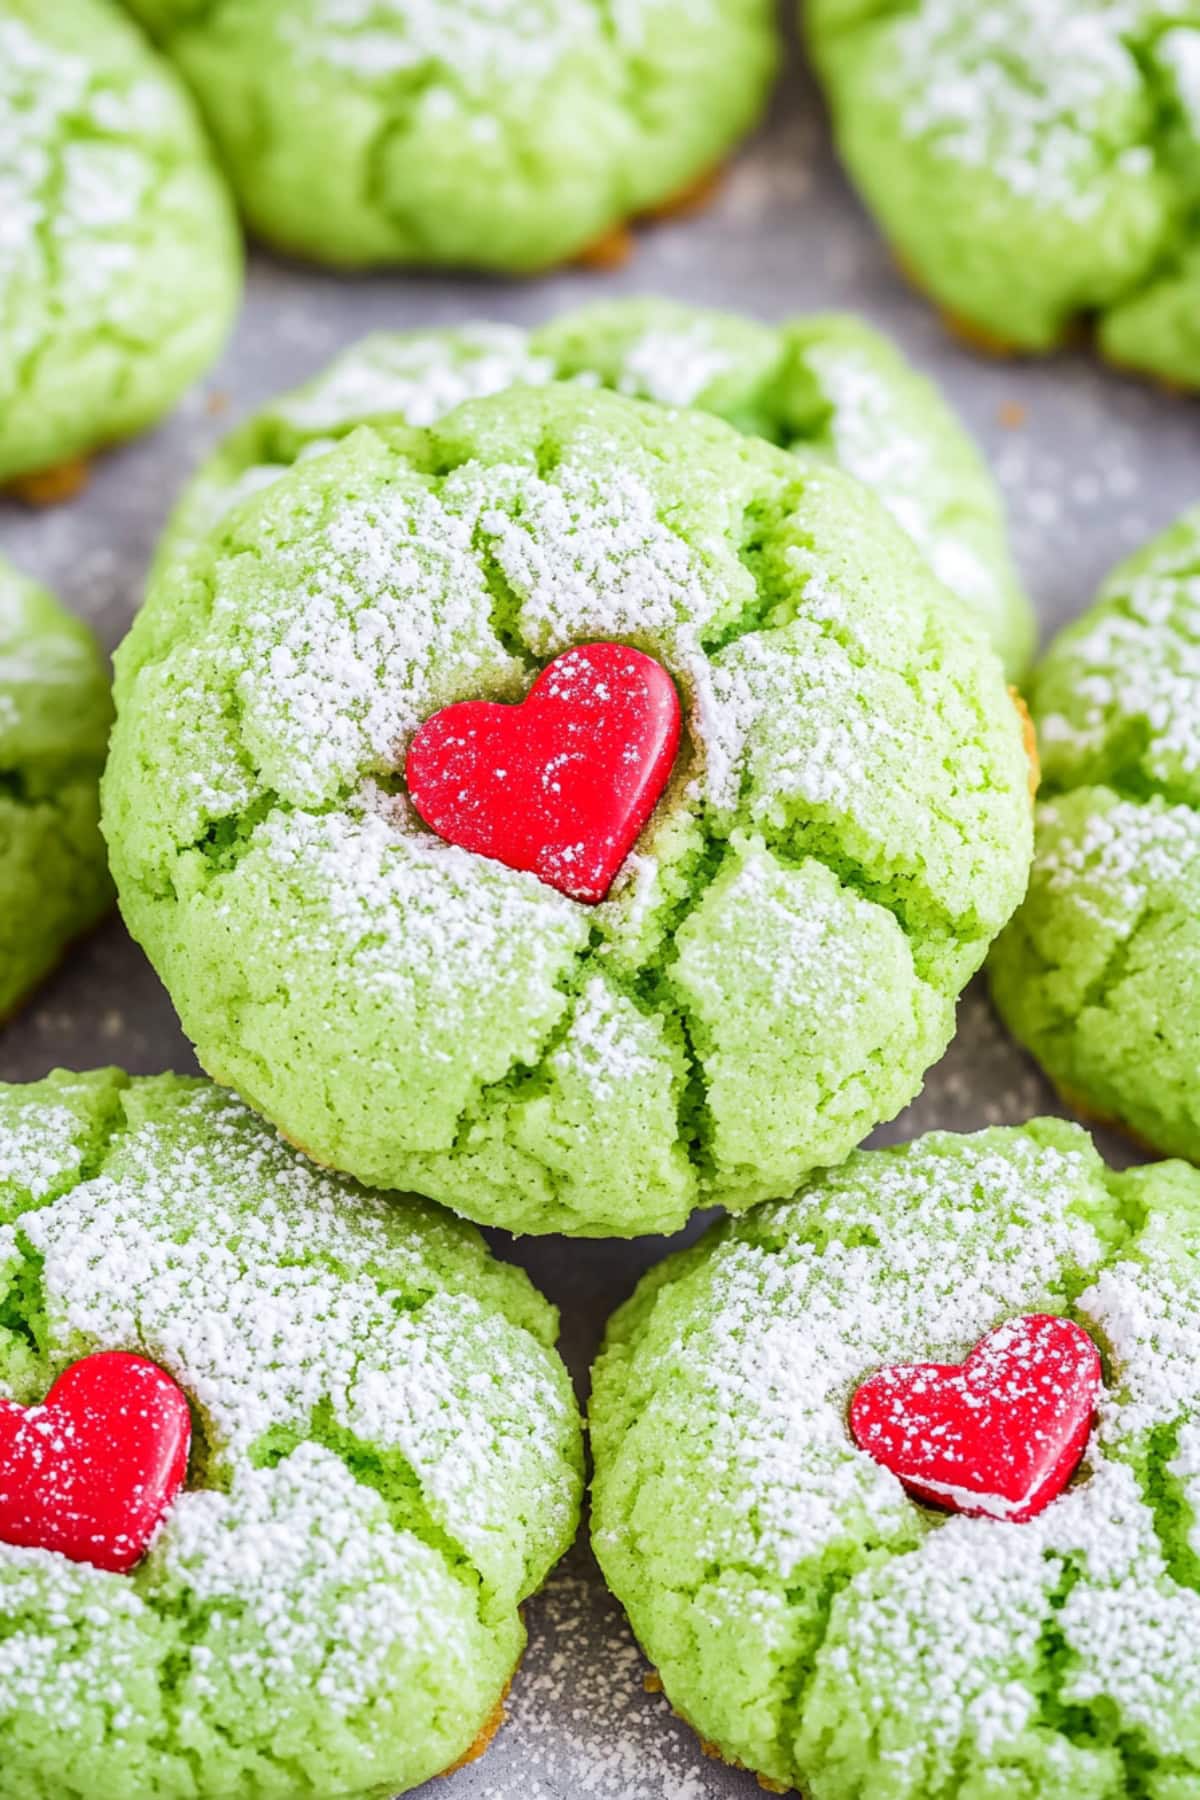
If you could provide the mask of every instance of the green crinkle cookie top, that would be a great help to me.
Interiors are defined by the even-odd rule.
[[[1200,510],[1189,514],[1110,576],[1093,608],[1060,636],[1035,674],[1031,696],[1042,752],[1046,786],[1038,812],[1037,849],[1028,898],[994,953],[992,980],[997,1002],[1011,1028],[1034,1052],[1067,1096],[1102,1117],[1115,1119],[1161,1150],[1200,1157]]]
[[[0,1017],[9,1012],[56,962],[68,941],[97,921],[113,900],[105,850],[99,829],[99,785],[112,714],[107,668],[94,638],[51,595],[0,560]]]
[[[1113,1174],[1078,1127],[1045,1119],[1018,1130],[932,1135],[895,1151],[859,1153],[788,1200],[717,1228],[696,1246],[653,1270],[613,1322],[594,1376],[591,1428],[596,1460],[592,1530],[598,1556],[674,1706],[725,1754],[818,1800],[1133,1800],[1194,1792],[1200,1773],[1200,1174],[1178,1163]],[[852,1443],[846,1416],[853,1391],[882,1364],[959,1360],[997,1324],[1040,1310],[1069,1314],[1093,1336],[1106,1360],[1099,1423],[1076,1482],[1028,1525],[940,1514],[909,1499],[895,1477]]]
[[[0,1393],[32,1404],[70,1362],[101,1349],[139,1351],[171,1374],[192,1401],[195,1429],[188,1483],[133,1576],[112,1575],[48,1552],[0,1546],[0,1793],[70,1800],[202,1800],[389,1796],[447,1768],[467,1749],[499,1698],[524,1643],[518,1608],[570,1541],[577,1521],[583,1455],[574,1398],[553,1346],[557,1318],[519,1270],[493,1261],[476,1233],[421,1201],[382,1200],[303,1161],[239,1104],[207,1084],[171,1076],[136,1081],[112,1071],[0,1089]]]
[[[267,482],[316,444],[342,436],[362,423],[432,425],[455,405],[512,386],[571,380],[667,405],[696,407],[784,447],[817,451],[871,487],[925,555],[931,567],[985,629],[1013,679],[1023,674],[1033,648],[1034,620],[1008,555],[1001,500],[977,450],[935,387],[915,371],[888,340],[852,316],[814,316],[771,327],[737,316],[654,299],[603,302],[566,315],[530,333],[509,325],[481,324],[419,332],[375,334],[345,352],[312,383],[280,398],[233,434],[191,485],[175,515],[174,535],[205,530],[236,497]]]
[[[1113,360],[1188,386],[1200,385],[1200,5],[1194,0],[922,0],[911,6],[882,8],[852,0],[811,0],[806,12],[810,36],[830,94],[839,141],[852,173],[913,276],[955,316],[1014,346],[1043,349],[1060,341],[1080,315],[1097,315],[1100,346]]]
[[[189,80],[207,116],[252,227],[278,245],[333,264],[426,263],[531,272],[570,258],[629,217],[668,201],[718,164],[760,114],[778,56],[776,19],[769,0],[627,0],[615,8],[594,0],[218,0],[199,9],[188,0],[128,0]]]
[[[429,431],[368,427],[309,453],[164,559],[119,661],[119,721],[106,786],[106,828],[127,919],[165,979],[202,1059],[316,1157],[383,1186],[415,1187],[475,1218],[517,1229],[629,1234],[670,1229],[710,1198],[738,1208],[789,1188],[905,1104],[951,1034],[955,998],[1023,891],[1032,819],[1019,727],[999,666],[870,492],[820,459],[798,459],[708,418],[562,385],[509,392],[460,407]],[[439,707],[470,697],[518,700],[546,661],[575,643],[633,643],[666,664],[686,704],[686,739],[659,808],[602,904],[594,908],[432,835],[408,804],[402,773],[410,734]]]
[[[189,101],[176,77],[108,0],[0,0],[0,480],[44,469],[134,432],[162,415],[218,352],[237,303],[240,259],[234,216]]]

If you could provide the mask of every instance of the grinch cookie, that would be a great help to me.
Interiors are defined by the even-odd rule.
[[[309,1166],[236,1102],[205,1083],[169,1076],[137,1081],[111,1071],[0,1089],[0,1786],[6,1794],[72,1800],[211,1800],[237,1793],[355,1800],[407,1790],[458,1761],[492,1718],[525,1641],[518,1608],[573,1537],[583,1458],[573,1393],[553,1347],[556,1316],[517,1269],[493,1261],[476,1233],[422,1202],[383,1200]],[[41,1435],[41,1461],[31,1476],[27,1441]]]
[[[654,1269],[613,1321],[594,1378],[591,1427],[595,1459],[592,1536],[601,1565],[676,1708],[723,1755],[815,1800],[946,1800],[965,1795],[1047,1800],[1181,1800],[1200,1785],[1200,1568],[1194,1524],[1200,1493],[1200,1174],[1179,1163],[1112,1173],[1077,1126],[1041,1119],[1022,1129],[927,1137],[898,1150],[859,1153],[788,1200],[718,1227],[697,1245]]]
[[[239,251],[232,211],[186,95],[177,79],[109,0],[0,0],[0,463],[0,483],[54,467],[137,431],[161,417],[217,354],[232,318],[239,289]]]
[[[111,720],[109,682],[103,658],[91,634],[45,591],[0,560],[0,811],[0,1019],[7,1016],[59,959],[67,943],[97,922],[113,901],[105,850],[99,828],[99,783]]]
[[[918,374],[887,339],[849,315],[798,318],[779,327],[661,300],[618,300],[580,309],[529,333],[508,325],[480,324],[422,332],[374,334],[345,352],[313,382],[275,401],[234,433],[197,476],[175,513],[172,537],[203,533],[235,498],[269,481],[317,444],[341,437],[362,423],[430,425],[459,403],[515,384],[541,386],[557,379],[602,386],[665,405],[696,407],[786,448],[816,451],[873,488],[937,573],[983,626],[1014,680],[1023,674],[1033,647],[1034,619],[1009,557],[1000,498],[974,445],[933,385]]]
[[[383,1186],[416,1188],[477,1219],[524,1231],[631,1234],[674,1229],[702,1202],[741,1207],[786,1190],[903,1106],[950,1037],[957,995],[1023,892],[1032,837],[1027,758],[1000,667],[873,495],[821,458],[789,455],[710,418],[562,385],[508,391],[458,408],[432,429],[364,428],[308,453],[165,557],[119,661],[119,717],[106,784],[106,830],[127,922],[162,974],[202,1060],[314,1157]],[[537,822],[546,856],[516,855],[501,837]]]
[[[1028,897],[995,951],[991,982],[997,1005],[1014,1034],[1032,1050],[1067,1099],[1096,1116],[1120,1123],[1153,1147],[1200,1161],[1200,668],[1200,511],[1194,511],[1113,573],[1090,612],[1061,634],[1035,673],[1031,697],[1042,753],[1045,786],[1037,814],[1037,848]]]
[[[131,5],[175,61],[200,100],[253,230],[282,248],[339,266],[423,263],[530,273],[575,256],[630,218],[672,201],[713,169],[756,121],[777,63],[776,17],[767,0],[633,0],[614,14],[591,0],[440,0],[245,0],[196,9],[189,0],[131,0]]]
[[[960,323],[1003,346],[1042,351],[1060,343],[1080,317],[1095,317],[1100,346],[1113,360],[1185,387],[1200,385],[1200,241],[1196,205],[1200,167],[1200,9],[1190,0],[1166,7],[1154,0],[917,0],[912,6],[879,10],[844,0],[809,0],[806,16],[810,39],[831,100],[837,136],[849,169],[909,273]]]

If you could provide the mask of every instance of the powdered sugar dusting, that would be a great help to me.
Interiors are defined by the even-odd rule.
[[[1039,813],[1039,844],[1035,865],[1035,879],[1049,894],[1069,898],[1071,906],[1101,922],[1118,921],[1124,936],[1133,928],[1155,892],[1186,884],[1191,873],[1200,868],[1200,817],[1189,808],[1117,800],[1105,790],[1080,789],[1074,799],[1047,803]],[[1095,796],[1100,805],[1087,804]]]
[[[732,363],[730,352],[716,340],[712,328],[702,316],[677,329],[650,329],[637,338],[626,351],[617,387],[623,392],[670,406],[693,406],[715,380],[728,371]]]
[[[1090,615],[1052,649],[1039,675],[1035,698],[1046,776],[1054,785],[1073,786],[1090,779],[1151,786],[1166,795],[1200,805],[1200,515],[1194,512],[1109,579]]]
[[[238,266],[230,208],[182,88],[129,22],[109,7],[87,4],[6,7],[0,21],[0,291],[5,347],[0,366],[0,482],[76,456],[159,417],[216,350],[233,311]]]
[[[1065,209],[1081,220],[1096,215],[1107,189],[1098,178],[1111,164],[1108,119],[1130,120],[1130,140],[1116,146],[1116,165],[1123,173],[1151,178],[1154,158],[1132,129],[1142,76],[1125,36],[1138,28],[1142,8],[1133,0],[1082,8],[1068,0],[1010,0],[1003,8],[963,6],[959,0],[926,0],[899,19],[887,40],[895,55],[880,61],[874,77],[879,91],[898,102],[907,136],[935,142],[941,156],[986,169],[1030,205]]]
[[[8,1628],[0,1636],[0,1712],[35,1712],[68,1733],[88,1694],[62,1678],[63,1624],[87,1616],[103,1624],[115,1677],[126,1658],[153,1657],[154,1635],[195,1607],[212,1614],[206,1632],[182,1652],[181,1718],[222,1718],[232,1667],[268,1692],[277,1725],[314,1690],[332,1718],[392,1706],[435,1642],[462,1679],[474,1684],[501,1642],[497,1687],[517,1651],[516,1603],[539,1579],[574,1523],[573,1402],[562,1367],[523,1321],[549,1322],[520,1278],[490,1263],[482,1246],[435,1211],[374,1198],[305,1162],[235,1102],[199,1082],[159,1097],[142,1117],[137,1086],[99,1174],[0,1229],[0,1295],[34,1258],[42,1300],[39,1351],[55,1369],[97,1348],[135,1347],[176,1378],[196,1408],[204,1436],[199,1475],[175,1505],[132,1585],[47,1554],[0,1546],[0,1584]],[[39,1172],[42,1139],[58,1118],[35,1107],[5,1120],[9,1162]],[[356,1456],[390,1471],[381,1498],[352,1463]],[[7,1358],[19,1387],[45,1383],[38,1364]],[[477,1580],[494,1598],[495,1620],[481,1623]],[[134,1697],[125,1730],[141,1729]],[[78,1673],[99,1679],[87,1655]],[[479,1573],[464,1582],[459,1557]]]
[[[376,333],[345,352],[308,386],[282,398],[275,407],[275,416],[286,425],[307,432],[337,432],[371,419],[392,416],[418,427],[430,425],[463,402],[518,385],[543,385],[555,377],[551,359],[532,353],[527,333],[514,326],[473,322],[456,330],[415,334]]]
[[[1162,1755],[1187,1755],[1185,1682],[1197,1680],[1197,1583],[1183,1568],[1184,1540],[1153,1456],[1154,1431],[1184,1424],[1169,1468],[1181,1483],[1194,1480],[1193,1414],[1200,1410],[1199,1269],[1189,1250],[1200,1213],[1200,1182],[1187,1170],[1110,1178],[1077,1129],[1047,1122],[1030,1130],[923,1139],[898,1155],[858,1155],[793,1202],[770,1206],[716,1236],[702,1262],[687,1259],[597,1370],[593,1429],[598,1465],[595,1518],[597,1551],[675,1699],[703,1730],[716,1730],[714,1704],[697,1689],[694,1645],[729,1630],[773,1661],[805,1615],[801,1597],[836,1563],[830,1621],[798,1659],[773,1732],[762,1724],[730,1725],[757,1717],[756,1656],[728,1669],[722,1743],[772,1776],[805,1785],[822,1777],[832,1719],[867,1770],[886,1767],[899,1795],[934,1793],[976,1759],[1002,1763],[1029,1724],[1052,1739],[1057,1726],[1039,1696],[1061,1678],[1064,1700],[1104,1703],[1148,1731]],[[1112,1358],[1101,1421],[1080,1480],[1030,1524],[944,1517],[913,1507],[894,1478],[852,1444],[845,1421],[848,1399],[866,1373],[893,1360],[959,1361],[986,1330],[1027,1312],[1073,1308]],[[1056,1620],[1075,1656],[1061,1677],[1046,1660]],[[1072,1769],[1078,1740],[1064,1736],[1052,1753]],[[1123,1616],[1135,1643],[1120,1642]]]
[[[349,783],[364,766],[389,767],[406,735],[437,705],[486,681],[510,681],[517,669],[491,630],[489,594],[471,548],[470,528],[420,485],[399,484],[367,501],[348,500],[335,506],[327,520],[304,502],[270,542],[276,565],[272,578],[248,596],[236,578],[214,605],[213,626],[228,626],[245,741],[270,785],[297,804],[325,800]]]
[[[913,417],[916,405],[904,406],[908,387],[884,380],[878,361],[865,347],[833,338],[806,344],[805,363],[813,370],[831,407],[828,428],[839,464],[878,494],[947,588],[990,619],[1007,603],[996,574],[997,551],[985,559],[962,511],[970,484],[961,467],[965,455],[949,435],[944,439]],[[976,524],[985,512],[981,502]]]
[[[657,1079],[662,1065],[662,1021],[647,1019],[632,1002],[613,992],[603,978],[595,974],[588,979],[573,1014],[570,1033],[551,1057],[552,1065],[563,1074],[585,1083],[599,1109],[622,1084]]]
[[[296,881],[310,903],[309,953],[327,956],[331,967],[364,957],[375,991],[392,993],[403,1010],[421,1013],[425,1004],[444,1016],[447,1034],[471,1036],[471,1006],[491,1007],[512,983],[508,1004],[517,1005],[519,988],[524,995],[523,1011],[532,1007],[535,984],[540,1008],[552,1005],[555,965],[566,965],[587,937],[587,914],[535,878],[490,862],[485,876],[471,854],[411,829],[395,829],[403,813],[379,811],[353,814],[279,816],[267,822],[258,838],[265,862],[286,883]],[[406,956],[396,957],[394,939],[401,919]],[[323,944],[320,937],[322,916],[331,939]]]
[[[207,997],[186,1015],[207,1060],[315,1153],[383,1185],[414,1186],[475,1216],[549,1225],[553,1206],[600,1208],[591,1226],[631,1222],[630,1184],[606,1197],[597,1173],[614,1151],[598,1086],[545,1068],[602,958],[640,998],[649,1024],[637,1027],[657,1070],[641,1162],[659,1186],[644,1211],[661,1228],[683,1221],[701,1155],[671,1102],[680,1075],[660,1036],[679,1037],[682,999],[658,979],[682,919],[704,917],[704,889],[731,831],[749,829],[781,856],[847,866],[847,891],[819,906],[820,945],[803,935],[803,980],[783,985],[735,1055],[710,1058],[692,1046],[696,1095],[722,1064],[738,1083],[752,1064],[771,1091],[760,1142],[702,1177],[722,1199],[786,1191],[813,1162],[841,1156],[855,1129],[906,1102],[949,1026],[949,1004],[1014,901],[1029,823],[1027,777],[1015,722],[996,669],[956,632],[950,604],[866,491],[816,458],[803,462],[709,422],[559,385],[473,402],[443,431],[418,442],[366,427],[290,471],[188,551],[188,579],[213,591],[211,611],[137,674],[118,734],[153,701],[172,749],[153,833],[164,856],[199,854],[187,928],[219,987],[239,968],[238,1034],[211,1054],[202,1042],[222,1007]],[[420,822],[402,790],[414,730],[457,700],[522,700],[539,662],[593,642],[649,653],[677,684],[686,722],[677,766],[637,845],[638,864],[589,917],[489,857],[456,852]],[[378,1119],[355,1102],[347,1140],[347,1095],[367,1071],[383,1093]],[[254,794],[231,816],[202,810],[250,772]],[[296,1043],[312,1046],[329,1078],[319,1097],[297,1066]],[[897,989],[860,979],[863,941],[873,943]],[[803,1016],[856,1021],[837,1047],[799,1023]],[[511,1105],[526,1070],[548,1080],[537,1107]],[[168,557],[146,618],[174,604]],[[173,992],[192,982],[169,932]],[[147,884],[149,930],[162,888],[157,868]],[[766,984],[762,955],[746,977]],[[214,753],[200,756],[198,719]],[[899,902],[897,878],[921,905]]]
[[[70,286],[73,308],[84,299],[97,308],[115,306],[120,285],[137,259],[137,233],[112,228],[135,225],[154,178],[154,164],[135,146],[105,141],[114,121],[103,112],[104,89],[93,92],[97,74],[85,55],[74,55],[41,39],[20,17],[11,14],[0,21],[0,291],[15,292],[19,282],[47,282],[55,269]],[[18,307],[8,313],[6,362],[15,369],[39,345],[46,328],[43,314],[35,307]],[[153,83],[141,82],[126,102],[144,108],[147,127],[163,116],[164,91]],[[76,120],[90,121],[95,135],[67,141]],[[122,110],[123,129],[132,115]]]
[[[438,92],[452,102],[456,86],[465,85],[473,94],[490,93],[499,83],[543,81],[579,41],[600,42],[600,14],[585,0],[569,0],[565,7],[542,0],[522,0],[518,6],[496,0],[457,0],[450,6],[426,0],[315,0],[300,16],[286,22],[285,40],[298,59],[329,64],[365,80],[386,81],[432,63],[447,70],[444,86],[426,93],[425,105],[435,104]],[[621,42],[638,12],[627,5],[614,10],[614,27]]]
[[[54,1187],[78,1172],[82,1162],[79,1125],[76,1115],[66,1107],[51,1105],[27,1110],[20,1132],[0,1132],[0,1183],[18,1193],[26,1193],[38,1202],[44,1199]],[[5,1201],[0,1199],[0,1213],[7,1213]]]
[[[478,504],[480,525],[518,604],[521,634],[534,655],[550,656],[581,640],[641,638],[668,646],[692,645],[722,599],[721,586],[707,575],[696,552],[660,518],[656,494],[636,466],[591,468],[578,456],[562,465],[550,481],[502,464],[489,470]],[[452,496],[458,485],[451,476],[446,487]],[[472,470],[467,477],[474,486],[480,477]]]

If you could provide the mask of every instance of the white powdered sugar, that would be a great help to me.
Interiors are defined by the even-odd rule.
[[[192,1656],[182,1696],[181,1725],[203,1725],[203,1709],[219,1706],[227,1694],[231,1666],[263,1687],[285,1716],[310,1683],[334,1717],[353,1715],[379,1698],[379,1671],[394,1663],[397,1649],[476,1634],[474,1598],[448,1572],[442,1555],[413,1535],[390,1525],[385,1503],[328,1451],[312,1443],[301,1445],[276,1468],[247,1471],[231,1493],[213,1491],[185,1494],[161,1534],[150,1579],[152,1590],[170,1598],[177,1589],[217,1614],[200,1657]],[[271,1628],[250,1643],[237,1622],[242,1611]],[[279,1596],[268,1614],[263,1611],[266,1591]]]
[[[1125,35],[1137,29],[1142,8],[1133,0],[1082,7],[1069,0],[1010,0],[1002,7],[962,5],[962,0],[925,0],[898,20],[887,41],[896,54],[880,62],[873,80],[879,93],[898,105],[906,136],[936,143],[938,155],[986,170],[1030,206],[1067,210],[1077,221],[1094,217],[1108,189],[1104,180],[1113,164],[1125,175],[1153,178],[1153,154],[1137,133],[1143,76]],[[1112,120],[1129,135],[1111,148]]]
[[[499,85],[546,81],[563,58],[582,44],[599,45],[603,40],[599,13],[587,0],[568,0],[565,5],[539,0],[455,0],[449,5],[433,0],[313,0],[298,17],[286,21],[283,39],[296,59],[330,66],[365,81],[383,83],[432,64],[447,72],[441,88],[451,99],[459,88],[488,97]],[[614,7],[613,27],[621,44],[630,25],[638,20],[639,7],[627,5]],[[630,50],[636,47],[636,37],[624,45]]]
[[[625,1084],[658,1079],[663,1065],[663,1027],[661,1019],[646,1017],[631,1000],[614,991],[601,975],[590,975],[575,1006],[567,1036],[551,1055],[550,1063],[559,1073],[585,1085],[596,1107],[603,1107]]]
[[[1184,887],[1200,865],[1200,815],[1188,807],[1109,800],[1103,790],[1098,791],[1103,804],[1091,810],[1084,805],[1090,791],[1080,789],[1078,801],[1048,802],[1039,809],[1039,844],[1035,865],[1035,880],[1051,894],[1070,898],[1071,905],[1102,920],[1123,919],[1129,928],[1137,921],[1153,892]]]
[[[269,786],[296,804],[321,802],[353,782],[364,767],[390,768],[404,740],[432,709],[489,681],[510,682],[519,671],[491,629],[489,592],[471,546],[471,527],[417,482],[399,483],[368,500],[338,502],[325,523],[302,506],[273,544],[273,577],[248,597],[237,581],[214,604],[213,629],[228,627],[235,691],[242,706],[242,737]]]
[[[537,1579],[574,1519],[573,1399],[559,1362],[516,1317],[536,1303],[517,1278],[491,1264],[480,1244],[434,1209],[375,1199],[304,1161],[236,1103],[203,1084],[189,1085],[139,1123],[135,1106],[104,1154],[102,1172],[0,1230],[0,1291],[32,1257],[43,1301],[38,1337],[53,1368],[102,1348],[135,1348],[172,1374],[192,1400],[203,1436],[198,1483],[180,1497],[132,1583],[47,1554],[0,1547],[0,1598],[14,1629],[0,1632],[0,1706],[33,1707],[70,1729],[71,1683],[63,1679],[61,1634],[36,1637],[20,1619],[95,1617],[112,1636],[114,1680],[139,1631],[157,1629],[141,1609],[213,1608],[210,1629],[187,1661],[182,1709],[221,1706],[233,1669],[264,1684],[285,1710],[312,1684],[334,1714],[355,1712],[379,1692],[380,1669],[444,1642],[448,1665],[484,1653],[475,1575],[462,1580],[459,1557],[509,1610]],[[31,1107],[3,1132],[9,1165],[38,1187],[64,1178],[69,1133],[57,1110]],[[353,1467],[356,1455],[382,1468],[382,1499]],[[386,1495],[411,1493],[394,1516]]]
[[[1091,626],[1076,634],[1050,659],[1050,691],[1054,694],[1065,675],[1071,684],[1067,707],[1039,706],[1039,739],[1045,744],[1050,774],[1071,776],[1072,770],[1128,736],[1135,720],[1144,724],[1145,742],[1136,747],[1141,776],[1169,789],[1200,775],[1200,570],[1173,532],[1158,555],[1152,555],[1126,585],[1119,574],[1114,580],[1117,598],[1102,598]]]
[[[478,470],[463,471],[484,538],[517,601],[521,636],[533,655],[549,657],[580,641],[641,639],[655,642],[675,660],[694,645],[723,598],[722,583],[706,570],[696,550],[660,519],[657,496],[636,466],[618,467],[612,460],[593,470],[582,456],[563,462],[548,481],[519,465],[490,467],[481,481]],[[445,483],[444,496],[457,506],[460,484],[452,474]]]
[[[160,160],[182,127],[185,110],[167,81],[135,76],[124,39],[113,39],[119,53],[111,69],[96,66],[85,52],[78,55],[10,13],[0,19],[0,293],[19,294],[24,283],[45,295],[60,291],[72,314],[89,312],[92,329],[107,316],[116,327],[138,315],[137,301],[122,291],[141,254],[146,209],[161,178]],[[43,305],[11,305],[6,312],[5,368],[17,369],[46,336],[45,299]]]
[[[554,379],[555,369],[551,359],[531,353],[527,333],[516,326],[473,322],[455,330],[415,334],[375,333],[337,358],[314,382],[277,402],[273,415],[285,425],[306,432],[336,432],[374,418],[394,416],[416,427],[430,426],[459,404],[517,385],[541,386]]]
[[[1200,28],[1200,16],[1192,22],[1193,28],[1178,28],[1165,31],[1158,39],[1154,48],[1156,61],[1171,80],[1174,92],[1183,110],[1191,135],[1200,143]]]
[[[839,340],[815,341],[805,345],[805,363],[815,374],[830,407],[828,428],[839,465],[876,492],[948,590],[971,603],[992,607],[997,604],[997,574],[976,548],[963,517],[965,483],[957,445],[911,417],[894,384],[882,378],[875,359],[866,350]],[[948,452],[955,451],[955,467],[948,467]]]
[[[793,1202],[767,1207],[714,1242],[705,1263],[681,1266],[678,1305],[670,1282],[620,1358],[601,1363],[596,1379],[597,1551],[677,1702],[705,1729],[691,1644],[729,1630],[768,1656],[787,1656],[788,1618],[804,1617],[809,1589],[836,1566],[830,1618],[779,1723],[785,1765],[800,1779],[825,1757],[832,1722],[895,1774],[897,1795],[937,1793],[975,1757],[1005,1762],[1029,1727],[1069,1769],[1081,1740],[1064,1736],[1042,1699],[1110,1708],[1165,1756],[1195,1754],[1187,1725],[1199,1672],[1200,1615],[1194,1522],[1200,1507],[1200,1267],[1195,1254],[1200,1182],[1180,1166],[1161,1196],[1144,1176],[1109,1177],[1081,1134],[1058,1124],[971,1139],[929,1137],[897,1156],[861,1155]],[[1100,1421],[1078,1480],[1027,1525],[937,1514],[912,1504],[895,1478],[852,1443],[846,1420],[850,1397],[867,1374],[890,1363],[961,1360],[993,1326],[1028,1313],[1072,1309],[1109,1359]],[[731,1704],[758,1705],[749,1677],[730,1669]],[[1173,1433],[1160,1469],[1153,1447],[1161,1430]],[[659,1580],[669,1584],[672,1603],[659,1606]],[[687,1629],[675,1635],[682,1591]]]
[[[42,1201],[64,1177],[79,1167],[83,1156],[79,1146],[79,1122],[66,1106],[49,1105],[44,1107],[27,1109],[20,1132],[0,1132],[0,1183],[19,1192],[24,1191],[36,1201]]]
[[[630,344],[622,359],[622,371],[616,386],[622,392],[669,406],[685,407],[694,405],[709,386],[733,367],[733,354],[717,339],[712,325],[702,317],[684,325],[647,330]]]
[[[471,853],[405,826],[403,811],[324,814],[275,814],[260,830],[255,840],[274,880],[297,890],[305,906],[306,952],[336,970],[352,958],[378,998],[390,998],[400,1013],[424,1020],[432,1034],[425,1053],[451,1061],[456,1040],[472,1041],[489,1015],[536,1017],[543,1027],[557,1017],[564,1004],[553,983],[587,941],[587,917],[564,896],[535,878],[490,861],[483,870]],[[404,955],[396,955],[397,933],[403,931]],[[536,1054],[536,1034],[528,1043],[526,1055]],[[445,1034],[444,1050],[435,1047],[438,1032]]]
[[[708,731],[707,795],[716,806],[732,808],[748,790],[751,817],[759,824],[782,820],[793,810],[861,814],[870,797],[895,785],[897,768],[905,773],[900,743],[907,735],[897,715],[896,692],[884,669],[864,667],[851,650],[803,623],[773,632],[748,634],[717,659],[710,672],[706,723]]]
[[[419,71],[427,75],[417,92],[417,107],[448,119],[486,102],[502,113],[512,108],[512,96],[552,80],[559,69],[586,56],[603,68],[637,66],[638,54],[653,55],[664,0],[613,0],[602,9],[588,0],[308,0],[302,9],[289,9],[280,15],[280,38],[286,54],[300,65],[330,68],[367,87],[385,87]],[[687,10],[698,34],[726,22],[710,0],[691,0]]]

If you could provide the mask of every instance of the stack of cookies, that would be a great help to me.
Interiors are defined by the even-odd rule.
[[[638,221],[703,199],[711,172],[759,118],[782,47],[766,0],[0,0],[0,526],[53,501],[20,535],[69,546],[91,457],[161,419],[221,354],[243,283],[238,213],[266,245],[335,268],[470,269],[509,276],[580,264],[591,298],[529,327],[500,285],[488,321],[462,322],[454,288],[426,286],[427,328],[376,331],[240,421],[163,504],[143,602],[123,607],[114,685],[94,635],[39,584],[0,562],[0,1005],[22,1081],[0,1085],[0,1800],[385,1800],[473,1762],[497,1733],[527,1639],[523,1611],[578,1534],[586,1468],[578,1389],[590,1372],[591,1548],[671,1706],[730,1770],[626,1787],[622,1800],[701,1800],[751,1782],[818,1800],[1191,1800],[1200,1793],[1200,697],[1200,511],[1131,556],[1042,657],[993,476],[954,409],[893,342],[858,315],[797,312],[761,281],[772,324],[680,300],[608,293]],[[1090,323],[1106,355],[1180,386],[1200,387],[1200,3],[1196,0],[808,0],[806,30],[847,166],[912,274],[977,342],[1043,350]],[[40,1067],[16,1014],[61,960],[57,1005],[90,1005],[77,943],[117,898],[123,969],[149,958],[205,1076]],[[861,1148],[909,1105],[956,1036],[960,996],[987,963],[997,1013],[1053,1084],[1061,1114]],[[557,1310],[521,1266],[552,1233],[605,1282],[594,1241],[679,1234],[605,1286],[606,1333],[565,1366]],[[338,320],[352,288],[254,256],[253,305],[293,282]],[[1120,1130],[1145,1160],[1110,1168],[1077,1119]],[[101,514],[114,551],[128,514]]]

